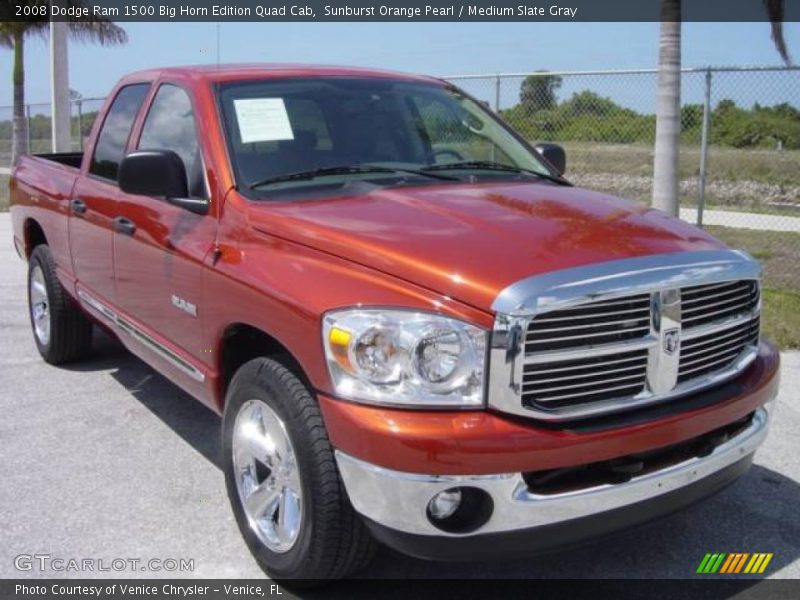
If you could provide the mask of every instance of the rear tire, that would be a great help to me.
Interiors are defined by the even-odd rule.
[[[28,277],[28,294],[29,314],[35,342],[39,353],[46,362],[55,365],[67,363],[83,358],[91,351],[92,339],[92,324],[64,289],[57,277],[55,264],[48,246],[38,244],[30,255]]]
[[[344,577],[366,566],[373,557],[375,544],[364,524],[351,506],[338,470],[317,403],[305,385],[290,371],[275,360],[260,357],[242,365],[233,378],[227,394],[222,433],[223,463],[228,494],[238,526],[252,554],[263,570],[272,578],[293,587],[309,587],[320,582]]]

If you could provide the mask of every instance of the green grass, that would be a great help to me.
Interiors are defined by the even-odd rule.
[[[9,193],[8,189],[9,177],[4,175],[0,175],[0,212],[8,211],[9,205]]]
[[[762,331],[765,336],[779,345],[781,349],[794,348],[800,348],[800,293],[795,290],[764,289],[762,297],[763,303]]]
[[[792,150],[741,149],[711,146],[708,155],[706,191],[706,207],[792,216],[800,216],[800,151]],[[651,196],[653,157],[653,146],[645,144],[616,144],[577,142],[565,142],[564,146],[567,154],[567,178],[573,180],[579,185],[622,197],[649,203]],[[698,146],[681,145],[679,157],[681,182],[680,199],[682,206],[693,207],[697,205],[697,198],[700,151]]]
[[[709,146],[707,168],[709,180],[750,181],[790,186],[800,186],[800,150],[741,149],[716,146]],[[564,142],[563,146],[567,152],[568,162],[568,172],[585,173],[597,172],[652,177],[653,169],[653,144],[612,144],[596,142]],[[701,149],[695,145],[680,145],[679,166],[681,179],[685,179],[698,175]]]
[[[763,311],[762,330],[765,336],[775,342],[782,348],[800,348],[800,233],[760,231],[712,226],[707,226],[706,230],[732,247],[746,250],[761,262],[764,272]]]

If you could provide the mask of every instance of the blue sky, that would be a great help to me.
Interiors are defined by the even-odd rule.
[[[221,62],[254,62],[258,61],[303,62],[371,66],[437,75],[558,70],[583,70],[617,68],[646,68],[656,66],[658,50],[658,23],[226,23],[221,25]],[[212,23],[124,23],[131,41],[121,48],[104,48],[78,43],[70,43],[70,87],[87,97],[104,95],[121,75],[133,70],[157,66],[216,62],[216,26]],[[776,65],[780,61],[770,39],[768,23],[687,23],[683,30],[683,65]],[[629,80],[612,82],[586,79],[565,85],[560,94],[564,98],[580,87],[597,87],[599,92],[638,109],[652,112],[653,99],[650,85],[631,85]],[[26,45],[27,101],[47,102],[50,96],[47,41],[34,39]],[[800,103],[800,99],[774,97],[758,85],[731,78],[728,91],[722,81],[719,92],[745,103],[783,101]],[[12,52],[3,48],[0,53],[0,106],[12,104],[11,78]],[[800,23],[786,24],[785,36],[796,58],[800,59]],[[684,94],[687,101],[699,101],[701,90],[698,77],[697,85],[687,82]],[[510,85],[503,91],[503,105],[513,102],[517,87]],[[467,86],[470,91],[486,97],[489,93],[488,81],[482,90],[479,84]],[[797,72],[786,76],[800,77]]]

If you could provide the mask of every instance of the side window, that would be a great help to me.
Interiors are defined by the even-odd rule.
[[[147,115],[138,146],[141,149],[173,150],[182,160],[186,170],[190,196],[206,198],[205,185],[202,162],[191,101],[186,91],[174,85],[164,84],[158,90]]]
[[[89,170],[91,174],[116,182],[120,162],[124,156],[128,140],[133,124],[151,84],[145,83],[130,85],[122,88],[114,99],[99,133]]]

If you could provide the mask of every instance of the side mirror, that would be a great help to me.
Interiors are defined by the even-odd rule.
[[[559,175],[562,175],[566,170],[566,155],[564,150],[560,145],[549,143],[541,143],[535,145],[534,148],[548,163],[556,169]]]
[[[120,165],[118,175],[118,185],[124,193],[167,198],[168,202],[197,214],[208,214],[208,200],[189,198],[186,172],[183,161],[178,154],[170,150],[137,150],[125,156]]]

